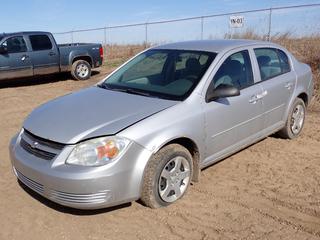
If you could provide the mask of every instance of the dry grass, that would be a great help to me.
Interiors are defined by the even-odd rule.
[[[315,98],[315,103],[318,104],[320,103],[320,36],[311,36],[313,37],[295,38],[290,38],[276,37],[273,41],[278,43],[284,46],[295,55],[296,58],[302,62],[306,63],[311,66],[313,74],[315,85],[315,90],[314,94]]]
[[[107,45],[105,46],[106,60],[113,60],[110,62],[114,62],[116,60],[120,62],[122,62],[133,56],[142,51],[148,47],[150,47],[144,44],[130,45],[119,45],[115,44],[113,45]]]
[[[272,41],[281,45],[288,49],[299,61],[306,63],[311,66],[315,83],[315,92],[314,92],[316,104],[320,106],[320,35],[316,35],[312,36],[297,38],[292,36],[290,32],[285,33],[276,35],[271,38]],[[119,65],[129,58],[140,52],[149,46],[142,44],[141,45],[137,44],[138,45],[106,45],[106,65],[115,67]],[[232,38],[250,39],[254,39],[265,40],[267,36],[260,36],[253,31],[249,30],[244,33],[232,35]],[[225,34],[225,38],[231,38],[231,36]]]

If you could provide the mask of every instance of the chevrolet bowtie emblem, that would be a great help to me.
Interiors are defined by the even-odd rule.
[[[30,144],[31,148],[35,149],[39,144],[38,142],[33,142]]]

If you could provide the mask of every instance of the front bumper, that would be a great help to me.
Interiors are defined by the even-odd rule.
[[[74,146],[67,146],[51,161],[45,160],[31,154],[20,146],[20,136],[18,135],[12,139],[10,146],[10,155],[14,173],[21,182],[28,187],[46,198],[65,206],[81,209],[98,209],[117,205],[139,199],[140,195],[140,190],[144,168],[152,153],[141,146],[133,142],[129,147],[121,158],[116,161],[101,167],[87,167],[67,165],[65,163],[66,158],[68,157]]]

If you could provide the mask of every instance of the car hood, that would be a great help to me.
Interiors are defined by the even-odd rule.
[[[23,125],[26,130],[39,137],[53,141],[66,144],[74,144],[80,141],[91,138],[115,134],[127,127],[147,117],[174,105],[177,104],[177,101],[173,101],[136,95],[120,92],[112,91],[96,87],[92,87],[55,99],[44,104],[37,108],[28,116]]]

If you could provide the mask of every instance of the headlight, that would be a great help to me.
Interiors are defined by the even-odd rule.
[[[94,139],[77,144],[69,156],[66,161],[67,164],[87,166],[101,166],[107,164],[116,159],[119,158],[126,149],[130,142],[128,139],[117,137],[104,137],[100,138]]]

